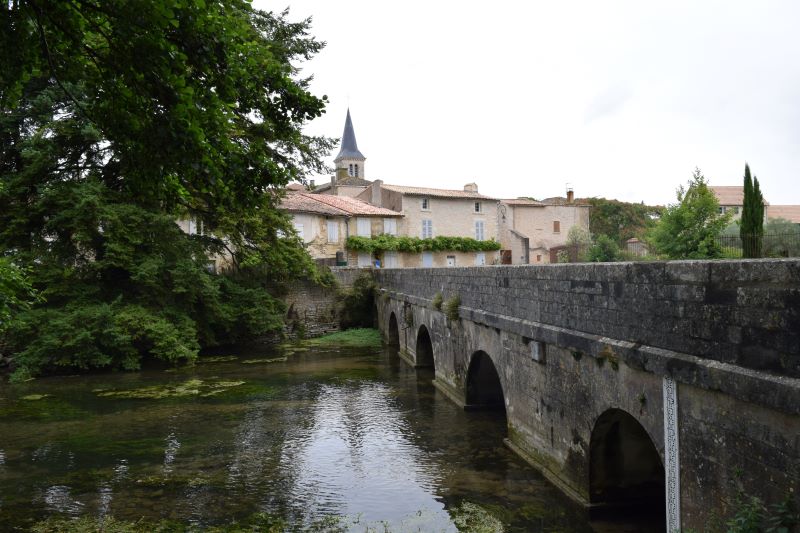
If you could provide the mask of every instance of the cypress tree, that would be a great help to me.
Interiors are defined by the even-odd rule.
[[[751,172],[748,164],[746,164],[744,178],[744,193],[743,208],[740,223],[740,235],[743,247],[743,257],[748,258],[756,258],[761,256],[763,229],[764,206],[759,184],[757,178],[751,178]]]

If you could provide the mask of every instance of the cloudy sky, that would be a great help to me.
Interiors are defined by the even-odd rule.
[[[595,196],[662,204],[674,202],[676,188],[687,181],[696,165],[716,185],[741,185],[745,160],[758,177],[767,200],[774,204],[800,204],[800,1],[732,1],[484,1],[406,0],[392,3],[363,0],[286,0],[292,19],[313,17],[313,34],[328,45],[303,71],[314,75],[313,90],[330,98],[327,114],[309,125],[308,133],[341,137],[346,110],[350,106],[359,147],[366,157],[366,177],[396,184],[457,188],[474,180],[484,194],[500,197],[563,195],[568,183],[579,196]],[[286,4],[255,0],[256,7],[281,10]]]

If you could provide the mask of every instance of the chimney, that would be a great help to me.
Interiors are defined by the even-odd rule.
[[[308,189],[312,191],[315,189],[315,180],[311,179],[310,181],[309,179],[309,184]]]
[[[573,203],[574,201],[574,193],[572,187],[568,187],[567,190],[566,195],[567,203]]]
[[[382,188],[383,180],[374,180],[371,186],[372,187],[371,194],[371,204],[382,208]]]
[[[477,193],[478,191],[478,186],[476,183],[472,182],[465,185],[464,184],[463,190],[466,192]]]

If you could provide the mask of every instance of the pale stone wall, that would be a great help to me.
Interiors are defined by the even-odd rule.
[[[494,200],[480,200],[453,198],[441,198],[429,197],[429,210],[422,210],[422,197],[405,195],[402,200],[402,211],[405,216],[402,233],[407,236],[416,237],[422,237],[422,220],[427,219],[432,221],[434,237],[438,236],[465,237],[475,238],[475,220],[484,220],[484,240],[498,239],[497,224],[497,208],[498,202]],[[477,214],[474,210],[475,201],[480,201],[482,205],[482,212]]]
[[[515,206],[506,205],[506,218],[504,223],[501,216],[500,222],[509,229],[513,229],[529,238],[530,254],[530,263],[549,262],[549,249],[556,246],[562,246],[566,244],[570,227],[577,225],[589,232],[589,206],[575,205],[516,206]],[[509,232],[501,232],[505,237],[503,244],[504,249],[511,249],[512,241]],[[561,223],[558,233],[554,231],[554,221]],[[540,261],[535,261],[538,255],[542,256]]]

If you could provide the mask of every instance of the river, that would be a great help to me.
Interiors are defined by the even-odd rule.
[[[330,348],[289,349],[272,347],[228,357],[205,358],[196,366],[173,370],[149,369],[138,372],[46,378],[18,385],[0,384],[0,531],[23,529],[49,516],[111,516],[123,520],[175,520],[201,527],[231,523],[259,512],[282,518],[295,531],[332,517],[352,531],[365,531],[369,525],[380,531],[455,531],[474,518],[502,523],[506,531],[592,531],[585,513],[503,445],[506,424],[502,413],[462,411],[431,385],[432,372],[408,367],[392,349]]]

